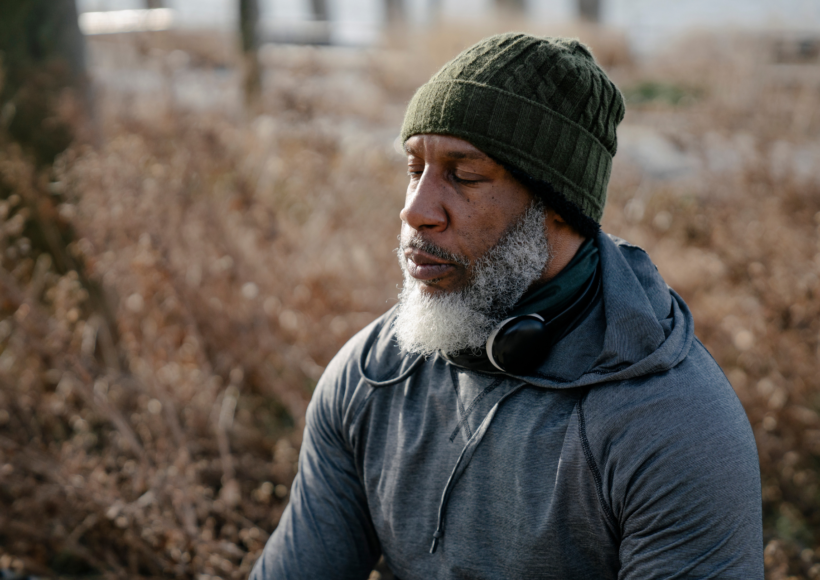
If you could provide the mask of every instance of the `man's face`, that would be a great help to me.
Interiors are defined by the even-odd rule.
[[[408,274],[420,283],[423,292],[432,296],[466,288],[472,278],[472,269],[477,260],[486,254],[521,217],[534,201],[533,195],[504,168],[468,142],[452,136],[424,134],[411,137],[406,143],[410,181],[407,189],[405,206],[400,215],[402,222],[401,240]],[[426,251],[420,247],[422,241],[443,251]]]
[[[394,326],[399,345],[406,351],[429,355],[439,350],[446,353],[481,350],[493,329],[533,283],[542,278],[550,263],[551,251],[545,228],[545,207],[499,165],[470,144],[460,139],[436,135],[419,135],[407,141],[410,176],[406,205],[401,215],[403,223],[399,261],[405,276]]]

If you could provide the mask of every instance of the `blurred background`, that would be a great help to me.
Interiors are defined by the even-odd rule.
[[[820,3],[810,0],[223,0],[4,0],[0,6],[0,572],[4,577],[245,578],[285,507],[297,460],[305,409],[322,368],[349,337],[395,303],[400,276],[394,252],[407,174],[396,140],[405,107],[414,90],[453,55],[488,34],[511,30],[581,37],[627,98],[603,228],[644,248],[694,312],[697,334],[723,367],[746,410],[758,443],[762,471],[766,578],[820,578],[820,171]],[[390,578],[383,568],[370,578]]]

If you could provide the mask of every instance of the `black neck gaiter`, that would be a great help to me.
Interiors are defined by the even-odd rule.
[[[509,317],[538,313],[548,320],[571,304],[577,295],[585,286],[598,267],[599,259],[598,249],[591,237],[585,241],[578,250],[573,258],[559,274],[540,287],[527,291],[509,313]]]

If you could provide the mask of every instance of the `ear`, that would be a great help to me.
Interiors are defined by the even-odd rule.
[[[552,226],[556,226],[560,227],[567,226],[566,222],[562,216],[556,211],[549,207],[546,207],[545,214],[545,224],[548,228]]]
[[[544,226],[553,254],[552,259],[548,262],[546,271],[542,277],[544,281],[550,280],[555,276],[570,262],[585,239],[575,228],[568,224],[560,214],[551,208],[547,207],[545,214]]]
[[[583,241],[585,238],[556,211],[548,206],[545,211],[545,229],[549,236],[553,239],[563,238]]]

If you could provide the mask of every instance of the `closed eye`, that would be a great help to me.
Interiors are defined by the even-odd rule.
[[[457,182],[457,183],[466,184],[473,184],[479,182],[483,180],[467,179],[461,178],[455,175],[453,175],[453,180]]]
[[[486,181],[486,178],[473,174],[466,176],[462,174],[461,176],[454,172],[451,175],[452,180],[459,184],[468,185],[480,183]]]
[[[413,178],[420,178],[423,173],[424,169],[423,165],[414,164],[412,165],[408,165],[407,175]]]

